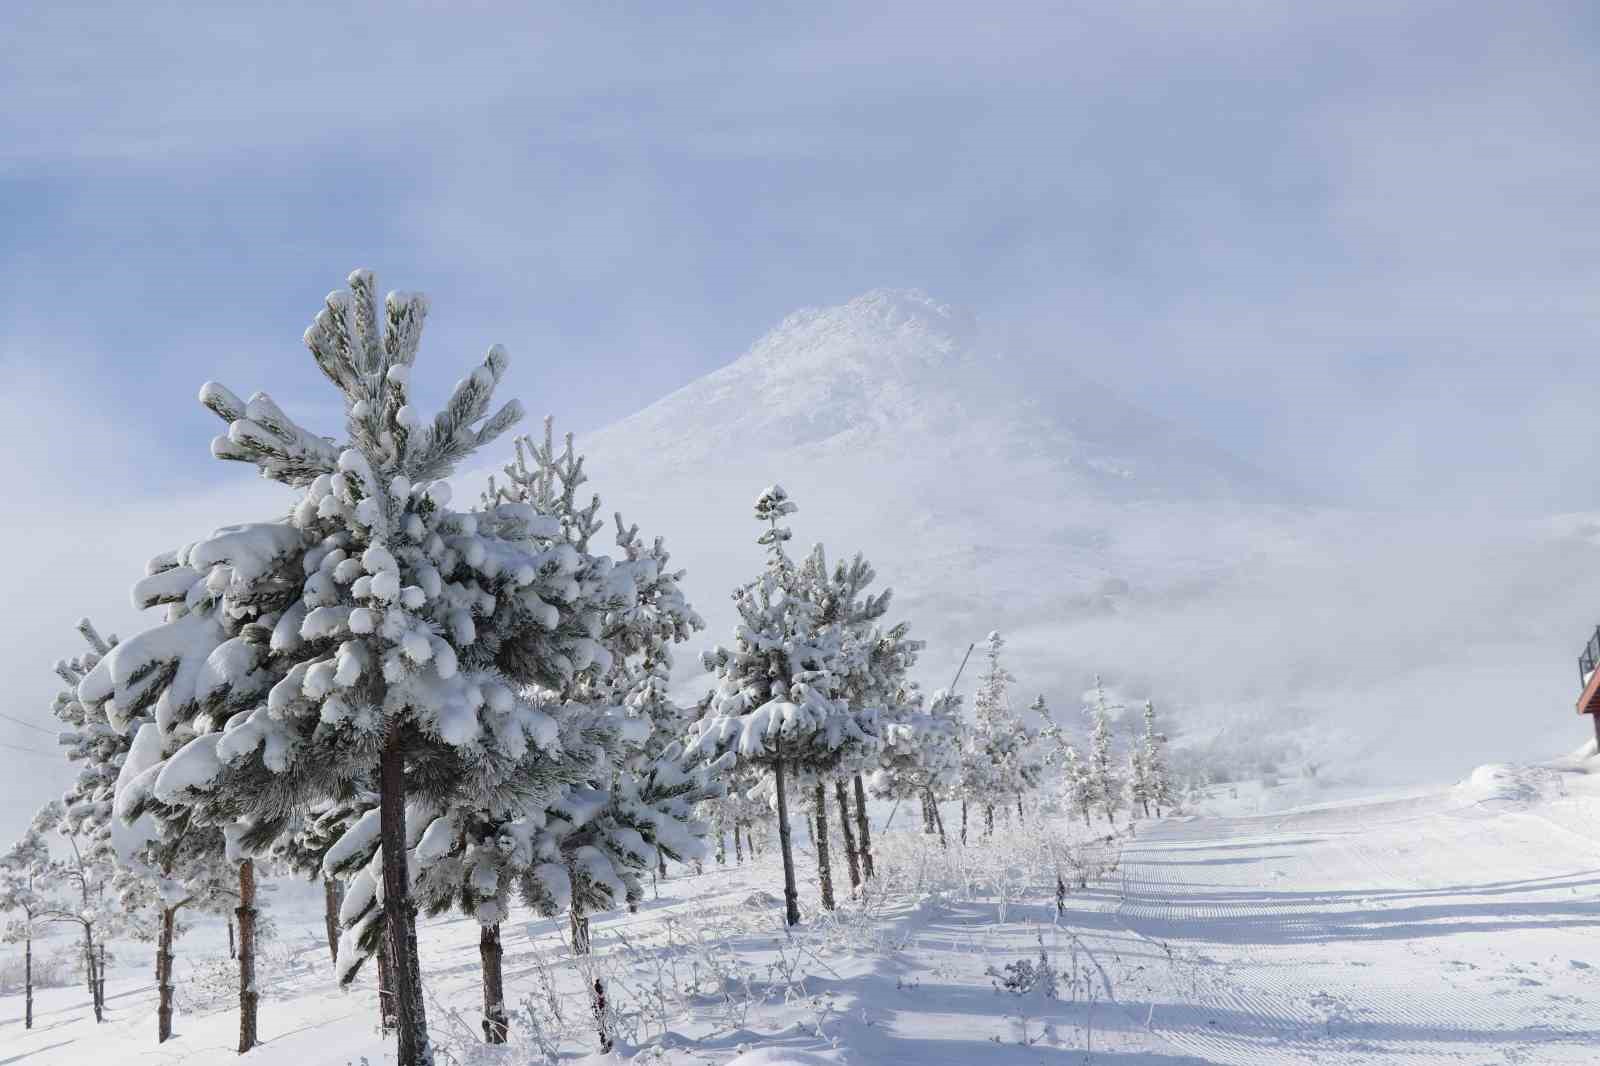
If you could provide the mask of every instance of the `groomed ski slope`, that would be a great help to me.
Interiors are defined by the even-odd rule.
[[[1216,1063],[1408,1063],[1600,1063],[1600,788],[1575,760],[1537,769],[1482,768],[1453,790],[1416,798],[1305,809],[1277,815],[1166,822],[1141,835],[1125,852],[1119,920],[1164,964],[1150,968],[1151,1030],[1175,1048]]]
[[[628,1056],[649,1063],[771,1066],[1104,1063],[1126,1066],[1193,1064],[1559,1064],[1600,1062],[1600,765],[1593,758],[1528,769],[1484,768],[1451,790],[1258,815],[1208,816],[1139,823],[1115,875],[1070,895],[1059,925],[1051,892],[998,858],[1040,840],[1004,827],[996,840],[935,871],[937,848],[897,829],[879,843],[894,890],[866,909],[852,902],[830,919],[817,914],[810,852],[799,845],[806,930],[789,942],[776,922],[778,869],[770,850],[758,863],[672,877],[638,912],[595,921],[596,964],[643,1022]],[[106,1025],[94,1026],[81,988],[41,991],[38,1027],[21,1032],[21,996],[0,997],[0,1065],[41,1066],[231,1063],[237,1026],[222,928],[202,924],[180,941],[178,1039],[156,1047],[146,945],[120,945]],[[369,974],[348,994],[332,990],[316,895],[287,885],[267,903],[280,929],[262,974],[261,1047],[242,1061],[260,1066],[314,1066],[393,1062],[392,1046],[378,1036]],[[451,1052],[440,1063],[517,1066],[543,1061],[528,1041],[502,1055],[476,1045],[477,940],[473,923],[447,917],[423,923],[421,938],[433,1027]],[[563,945],[565,922],[520,917],[505,927],[507,993],[513,1009],[560,1000],[562,1061],[625,1062],[595,1055],[578,969]],[[987,970],[1036,956],[1041,942],[1062,974],[1059,1001],[998,993]],[[732,980],[718,994],[711,969]]]

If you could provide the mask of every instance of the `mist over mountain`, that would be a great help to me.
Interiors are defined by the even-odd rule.
[[[579,443],[605,502],[666,540],[708,625],[704,645],[731,639],[734,615],[726,593],[762,565],[750,506],[764,485],[782,483],[801,507],[793,522],[797,547],[823,541],[834,555],[863,551],[896,594],[896,609],[928,643],[921,676],[928,688],[948,685],[968,645],[993,628],[1009,634],[1021,700],[1039,693],[1070,716],[1098,673],[1130,700],[1151,696],[1167,708],[1188,744],[1213,743],[1296,767],[1312,761],[1368,777],[1447,776],[1476,759],[1560,751],[1577,732],[1566,691],[1600,583],[1586,565],[1598,526],[1581,516],[1532,524],[1475,517],[1470,534],[1451,516],[1403,516],[1331,510],[1193,434],[1137,408],[1071,369],[1069,358],[1002,352],[986,345],[974,317],[914,291],[875,290],[837,307],[796,311],[733,362]],[[688,654],[679,665],[685,688],[701,684]]]

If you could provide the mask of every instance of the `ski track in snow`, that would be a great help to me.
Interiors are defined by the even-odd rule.
[[[1533,806],[1523,798],[1466,798],[1456,793],[1264,816],[1165,822],[1144,833],[1124,852],[1121,923],[1151,948],[1152,1030],[1174,1047],[1218,1063],[1591,1063],[1600,1044],[1600,983],[1594,979],[1600,927],[1600,830],[1593,820],[1594,805],[1563,798]]]

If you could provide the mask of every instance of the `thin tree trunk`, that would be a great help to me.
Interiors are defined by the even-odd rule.
[[[595,1018],[599,1040],[599,1048],[602,1054],[609,1054],[613,1046],[608,1024],[607,1002],[603,981],[597,977],[593,983],[591,995],[592,1009]]]
[[[228,934],[229,950],[230,960],[237,958],[233,920],[230,916],[226,921]]]
[[[931,801],[927,792],[923,791],[919,793],[923,819],[923,835],[934,835],[934,821]]]
[[[378,990],[381,1030],[386,1033],[395,1029],[396,1023],[394,1004],[394,982],[387,941],[387,934],[380,938],[377,955],[378,969]]]
[[[848,865],[851,883],[852,895],[857,893],[861,885],[860,864],[852,826],[848,794],[844,780],[835,780],[835,797],[839,807],[839,819]]]
[[[31,914],[26,918],[30,923],[30,931],[25,940],[25,1029],[31,1029],[33,1022],[33,999],[31,933]]]
[[[156,974],[158,989],[158,1044],[167,1041],[172,1036],[173,992],[172,972],[174,955],[173,948],[176,907],[162,907],[156,964]]]
[[[779,755],[774,764],[779,839],[784,875],[785,919],[788,926],[799,924],[798,894],[795,875],[786,795],[784,767],[780,747]]]
[[[726,859],[726,829],[719,820],[718,824],[717,833],[716,861],[718,865],[725,865]]]
[[[826,790],[820,776],[814,787],[814,801],[816,808],[816,819],[815,834],[822,907],[827,910],[835,909],[828,840],[828,828],[826,814]]]
[[[667,873],[664,854],[658,847],[657,851],[658,863],[658,872],[661,879],[665,881]]]
[[[1021,795],[1019,793],[1016,803],[1016,809],[1019,825],[1022,823],[1023,817],[1023,803]]]
[[[257,1014],[258,992],[256,986],[255,964],[256,932],[255,883],[253,861],[246,858],[239,866],[239,906],[236,911],[239,927],[240,1029],[238,1052],[243,1055],[257,1045]]]
[[[965,846],[967,842],[968,830],[968,802],[964,798],[961,803],[961,827],[960,840],[962,845]]]
[[[733,841],[736,864],[742,865],[744,858],[744,851],[740,836],[740,823],[736,820],[733,827]]]
[[[503,957],[499,924],[481,927],[480,938],[480,954],[483,976],[484,1019],[482,1025],[486,1043],[494,1045],[504,1044],[507,1038],[508,1022],[504,1000],[503,971],[502,963]]]
[[[398,730],[390,729],[380,763],[380,826],[386,936],[389,942],[398,1042],[397,1066],[432,1066],[433,1058],[428,1032],[420,975],[406,848],[404,761]]]
[[[97,1009],[103,1012],[105,1002],[106,958],[106,949],[103,937],[98,946],[99,958],[96,979],[96,997]]]
[[[992,836],[994,828],[994,809],[992,805],[985,805],[985,821],[984,838]]]
[[[87,980],[87,989],[90,993],[93,1012],[97,1023],[103,1022],[103,1000],[94,940],[91,926],[84,923],[84,940]]]
[[[870,828],[865,790],[861,775],[857,773],[853,780],[858,853],[861,859],[863,882],[876,876],[871,846]]]
[[[947,842],[945,830],[942,820],[942,814],[937,801],[933,799],[930,792],[929,799],[942,849],[947,848]]]
[[[592,943],[589,919],[575,903],[569,911],[569,920],[572,948],[574,955],[590,955],[592,948]]]
[[[331,961],[336,965],[338,958],[338,946],[340,925],[339,914],[343,894],[341,886],[336,878],[324,878],[325,930]]]

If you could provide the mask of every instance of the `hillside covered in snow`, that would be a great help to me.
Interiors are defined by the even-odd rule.
[[[1584,515],[1521,523],[1475,517],[1469,534],[1456,515],[1362,513],[1334,507],[1143,411],[1074,371],[1071,354],[997,351],[973,317],[918,292],[877,290],[835,307],[794,312],[733,362],[580,443],[599,492],[664,535],[709,626],[706,642],[729,640],[733,616],[725,594],[761,565],[749,506],[763,486],[780,481],[798,502],[797,542],[824,541],[834,556],[863,550],[928,645],[923,683],[947,686],[968,644],[995,627],[1008,632],[1021,685],[1069,708],[1099,673],[1132,698],[1163,701],[1195,744],[1221,737],[1230,751],[1292,771],[1312,761],[1383,780],[1402,751],[1407,773],[1447,778],[1473,762],[1559,750],[1581,727],[1570,712],[1572,657],[1592,623],[1600,576],[1588,565],[1600,525]],[[1429,763],[1441,735],[1450,736],[1450,755]],[[679,677],[688,690],[703,682],[688,671]]]

